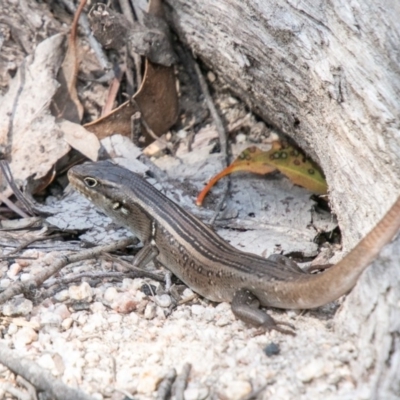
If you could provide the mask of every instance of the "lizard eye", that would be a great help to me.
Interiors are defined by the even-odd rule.
[[[84,181],[87,187],[93,188],[97,186],[98,182],[97,180],[91,177],[87,177],[83,179],[85,180]]]

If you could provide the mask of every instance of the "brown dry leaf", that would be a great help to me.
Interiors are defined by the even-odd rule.
[[[178,97],[173,66],[169,67],[161,65],[155,64],[146,59],[144,78],[141,86],[130,100],[124,103],[107,115],[85,125],[86,129],[95,134],[100,139],[116,133],[129,137],[132,133],[132,116],[139,111],[141,116],[148,126],[154,133],[158,137],[169,130],[172,125],[176,122],[178,115]],[[149,4],[149,10],[153,10],[158,17],[161,13],[159,0]],[[150,143],[155,139],[145,131],[146,137],[146,144]]]
[[[60,84],[51,104],[51,110],[54,116],[78,123],[81,121],[83,114],[83,107],[78,97],[76,85],[79,64],[78,64],[76,42],[77,44],[77,28],[79,17],[86,2],[86,0],[81,0],[81,1],[74,17],[68,42],[68,48],[62,65],[58,73],[57,79]]]

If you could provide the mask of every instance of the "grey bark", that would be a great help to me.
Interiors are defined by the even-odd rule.
[[[400,14],[400,2],[387,0],[382,2],[368,1],[288,1],[258,2],[237,0],[203,1],[166,0],[170,18],[181,39],[188,44],[194,53],[230,84],[233,91],[264,119],[281,131],[295,139],[298,144],[318,161],[325,172],[330,188],[330,199],[342,227],[345,249],[353,247],[375,224],[393,202],[400,190],[400,162],[397,156],[400,152],[400,24],[397,19]]]
[[[371,229],[394,201],[400,191],[400,51],[400,2],[395,0],[373,1],[295,1],[285,0],[265,1],[221,0],[217,2],[208,0],[166,0],[169,18],[180,37],[199,58],[231,86],[233,92],[250,106],[252,110],[294,140],[319,162],[326,175],[330,190],[330,200],[342,229],[344,250],[349,250]],[[372,398],[400,398],[400,344],[400,287],[397,261],[400,255],[395,245],[387,248],[379,259],[369,268],[346,301],[337,319],[338,332],[345,337],[353,337],[360,352],[353,369],[358,384],[368,386]]]

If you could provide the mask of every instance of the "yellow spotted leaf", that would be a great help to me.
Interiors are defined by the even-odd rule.
[[[230,173],[238,171],[245,171],[264,175],[272,172],[278,170],[289,178],[295,184],[304,187],[313,192],[319,194],[327,194],[327,185],[322,172],[318,165],[297,148],[284,142],[275,141],[272,145],[271,150],[265,152],[253,146],[245,149],[233,163],[211,179],[204,189],[200,193],[196,201],[197,206],[201,206],[202,202],[213,185],[219,180]]]

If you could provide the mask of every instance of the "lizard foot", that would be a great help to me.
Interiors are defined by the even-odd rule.
[[[246,289],[241,289],[235,293],[231,306],[232,311],[236,317],[247,323],[264,330],[275,330],[285,334],[295,335],[294,330],[294,326],[288,323],[276,321],[268,314],[262,310],[259,309],[259,301],[256,296]],[[292,328],[291,330],[283,328],[282,325]]]

